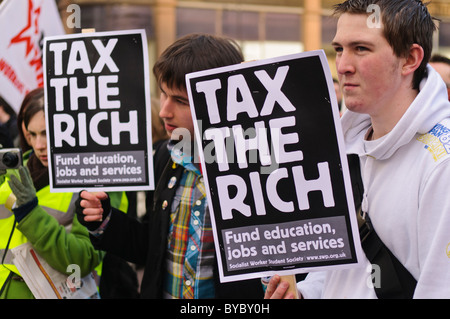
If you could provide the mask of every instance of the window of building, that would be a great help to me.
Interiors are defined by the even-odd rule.
[[[222,14],[222,23],[223,21],[222,30],[223,34],[237,40],[251,40],[255,41],[260,40],[259,33],[259,14],[256,12],[236,11],[224,10]]]
[[[216,21],[216,11],[208,9],[178,8],[177,11],[177,38],[191,33],[203,33],[216,34],[216,27],[215,29]]]
[[[270,41],[302,41],[301,32],[301,21],[300,16],[296,14],[274,13],[265,13],[265,40]]]
[[[439,25],[439,46],[442,47],[450,47],[450,22],[448,21],[442,21]]]

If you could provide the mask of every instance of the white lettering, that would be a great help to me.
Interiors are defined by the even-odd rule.
[[[58,42],[60,43],[51,43],[49,46],[49,50],[53,52],[54,54],[54,70],[56,76],[61,75],[63,74],[63,70],[62,55],[63,51],[67,50],[67,43],[63,42]]]
[[[273,78],[272,80],[265,70],[256,71],[255,74],[268,91],[267,96],[261,111],[261,116],[269,115],[272,114],[274,107],[276,102],[278,102],[285,112],[291,112],[296,110],[295,108],[289,100],[281,90],[282,85],[283,85],[289,70],[289,66],[278,67],[274,80]]]
[[[119,72],[119,69],[111,57],[111,54],[114,49],[118,41],[117,37],[109,40],[105,47],[104,47],[101,40],[92,40],[92,42],[100,56],[93,70],[93,73],[101,73],[103,69],[106,65],[110,71],[114,73]]]

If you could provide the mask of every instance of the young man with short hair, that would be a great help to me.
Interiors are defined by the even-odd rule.
[[[340,84],[348,111],[342,116],[342,125],[348,154],[358,154],[364,191],[361,208],[370,218],[372,226],[384,244],[407,270],[416,282],[411,297],[416,298],[450,298],[450,238],[449,234],[450,218],[450,197],[448,191],[450,176],[450,105],[447,99],[447,90],[438,73],[427,64],[431,56],[433,32],[435,28],[433,20],[424,4],[417,0],[349,0],[335,7],[335,14],[339,17],[336,34],[332,44],[337,54],[336,63]],[[386,288],[392,282],[376,280],[385,270],[364,257],[364,266],[345,270],[311,273],[305,281],[298,283],[297,287],[304,298],[379,298],[373,284]],[[278,285],[279,275],[268,286],[267,298],[293,297],[284,295],[287,284]],[[378,8],[381,15],[379,27],[371,21]]]
[[[176,154],[172,151],[176,140],[158,147],[154,156],[156,188],[153,199],[147,207],[148,220],[142,224],[109,207],[107,196],[104,192],[97,193],[81,192],[82,201],[78,203],[78,219],[91,230],[91,239],[95,247],[118,255],[131,262],[145,266],[141,289],[141,298],[262,298],[262,289],[260,280],[251,280],[235,283],[223,284],[219,283],[211,223],[203,178],[198,160],[194,160],[190,154]],[[165,129],[174,140],[181,130],[184,138],[194,139],[194,125],[191,114],[185,81],[185,75],[192,72],[241,63],[243,59],[242,53],[233,40],[202,34],[192,34],[178,40],[165,50],[154,66],[154,72],[161,90],[161,106],[160,117],[164,120]]]

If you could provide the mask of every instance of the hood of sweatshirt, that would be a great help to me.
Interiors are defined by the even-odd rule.
[[[366,149],[363,137],[371,125],[371,120],[369,115],[356,113],[348,110],[344,114],[341,121],[348,153],[356,153],[362,155],[368,155],[380,160],[386,159],[392,156],[398,149],[411,141],[417,134],[422,135],[428,133],[438,123],[446,118],[450,118],[450,104],[445,83],[437,72],[428,64],[427,71],[428,76],[421,81],[419,93],[413,102],[391,132],[376,141],[375,146]]]

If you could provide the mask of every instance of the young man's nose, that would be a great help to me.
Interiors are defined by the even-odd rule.
[[[173,116],[173,102],[170,98],[165,98],[163,101],[162,99],[160,105],[160,109],[159,116],[162,118],[169,118]]]
[[[350,54],[343,52],[340,56],[336,58],[336,67],[338,74],[354,73],[355,71],[354,62],[352,57],[351,54]]]

